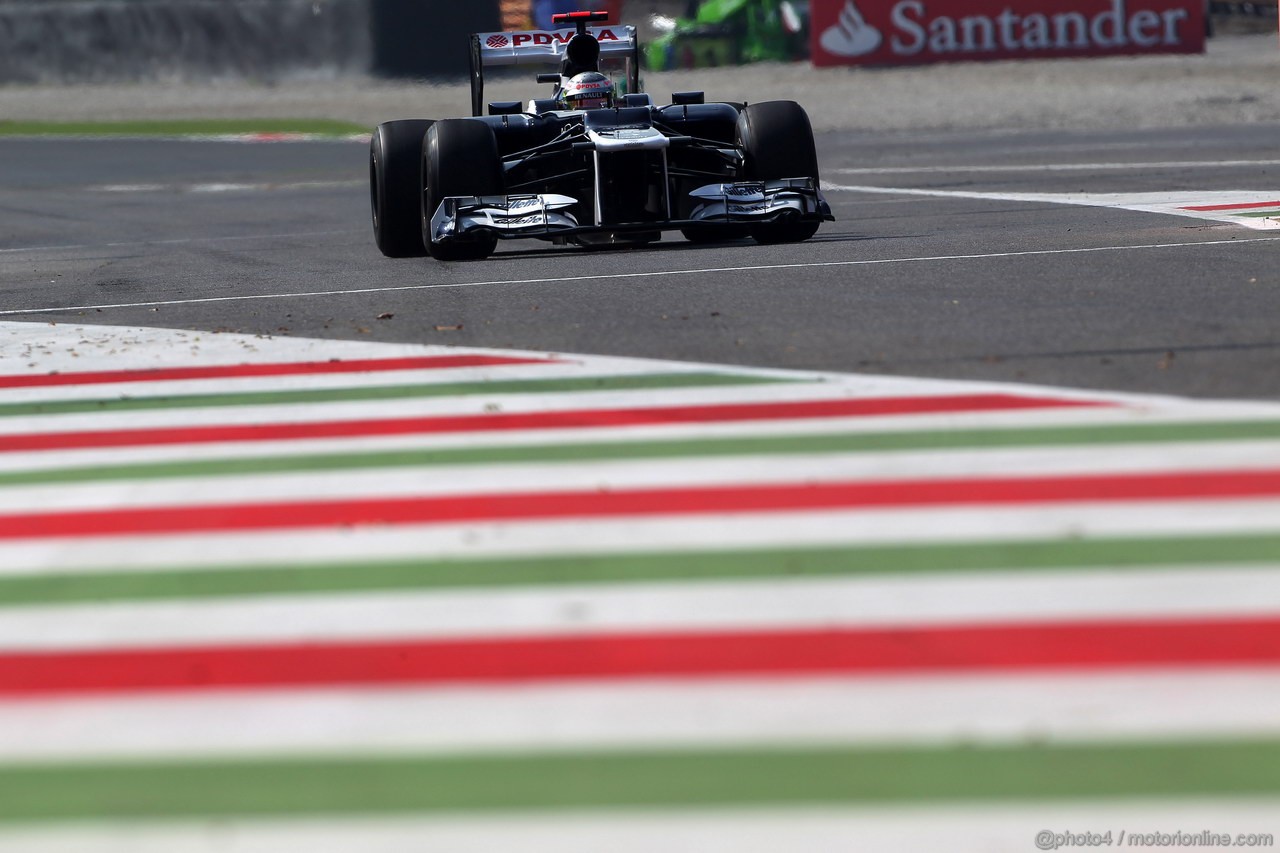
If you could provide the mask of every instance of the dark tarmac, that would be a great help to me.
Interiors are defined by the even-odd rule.
[[[113,324],[611,354],[764,366],[976,379],[1211,397],[1280,399],[1280,233],[1168,215],[1047,203],[829,191],[837,219],[806,244],[765,248],[749,242],[693,247],[676,234],[641,250],[583,251],[530,241],[506,242],[489,261],[456,264],[383,258],[374,246],[368,219],[367,148],[352,141],[260,144],[152,140],[0,139],[0,319]],[[818,142],[825,183],[964,192],[1029,193],[1215,191],[1280,192],[1280,126],[1252,125],[1171,131],[823,134]]]

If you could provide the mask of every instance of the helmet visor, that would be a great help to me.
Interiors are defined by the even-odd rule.
[[[593,109],[609,106],[610,97],[606,94],[594,93],[589,93],[571,99],[572,106],[576,109]]]

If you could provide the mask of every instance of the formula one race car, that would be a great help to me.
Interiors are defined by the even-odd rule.
[[[798,104],[786,100],[754,104],[706,103],[701,92],[675,93],[669,106],[656,106],[650,96],[639,92],[638,41],[633,26],[589,28],[608,19],[604,12],[577,12],[554,16],[555,23],[574,27],[552,32],[483,33],[471,37],[472,117],[442,120],[412,119],[382,123],[371,137],[370,171],[373,225],[378,248],[389,257],[431,256],[444,261],[488,257],[499,239],[531,238],[582,245],[636,245],[659,239],[663,230],[679,230],[692,242],[708,242],[749,236],[761,243],[799,242],[813,236],[822,221],[834,219],[821,191],[810,119]],[[485,67],[559,62],[559,73],[537,74],[537,82],[555,84],[552,98],[488,104],[489,115],[482,115]]]

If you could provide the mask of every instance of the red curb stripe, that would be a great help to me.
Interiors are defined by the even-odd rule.
[[[613,634],[589,636],[215,647],[0,654],[0,696],[244,688],[291,688],[336,685],[434,684],[660,677],[849,675],[929,671],[1036,670],[1280,663],[1280,618],[1228,620],[1124,620],[990,626]]]
[[[556,360],[479,355],[449,355],[398,358],[337,360],[314,362],[296,362],[202,366],[87,372],[55,373],[35,375],[0,375],[0,388],[36,387],[222,378],[262,377],[271,376],[332,374],[527,364],[555,364]]]
[[[1179,208],[1183,210],[1205,212],[1254,209],[1275,206],[1280,206],[1280,200],[1273,201],[1238,204],[1231,204],[1200,206],[1194,206]]]
[[[268,424],[82,431],[0,435],[0,453],[26,451],[180,444],[313,439],[516,430],[609,427],[658,424],[697,423],[992,411],[1113,405],[1101,402],[991,394],[923,397],[828,400],[779,403],[753,403],[446,416]]]
[[[877,481],[577,491],[250,503],[32,513],[0,516],[0,540],[64,537],[154,535],[293,529],[341,526],[426,524],[730,513],[810,511],[814,510],[932,506],[1011,505],[1084,501],[1108,502],[1144,500],[1224,499],[1280,496],[1280,469],[1245,472],[1223,471],[1148,474]]]

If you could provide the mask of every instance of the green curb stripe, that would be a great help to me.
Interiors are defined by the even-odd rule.
[[[765,384],[793,381],[776,378],[735,374],[681,372],[633,375],[490,381],[454,383],[353,387],[211,394],[85,399],[67,399],[20,403],[0,404],[0,417],[8,416],[106,412],[163,409],[319,403],[411,399],[467,395],[639,390]]]
[[[857,748],[628,752],[422,758],[310,759],[123,765],[12,766],[0,769],[0,820],[122,819],[212,816],[388,813],[526,809],[539,810],[624,807],[693,807],[778,804],[843,804],[930,801],[981,801],[1273,794],[1280,792],[1280,741],[1265,740],[1140,744],[910,748]]]
[[[200,477],[423,466],[538,462],[543,463],[774,454],[877,452],[968,448],[985,449],[1045,446],[1280,439],[1280,421],[1216,423],[1152,424],[1014,429],[981,429],[892,433],[855,433],[516,446],[503,446],[332,453],[150,463],[8,472],[0,472],[0,487],[25,485],[137,479]]]
[[[209,120],[173,120],[98,122],[83,122],[0,121],[0,135],[157,136],[211,135],[296,133],[320,135],[345,136],[370,132],[368,127],[348,122],[322,119],[213,119]]]
[[[1249,218],[1258,218],[1275,217],[1280,216],[1280,208],[1275,209],[1244,212],[1233,214],[1234,216]]]
[[[1271,535],[1053,540],[852,547],[763,549],[748,551],[682,552],[491,559],[365,561],[280,565],[246,565],[209,569],[0,577],[0,606],[128,600],[308,594],[359,591],[736,579],[942,573],[985,571],[1031,571],[1105,568],[1112,571],[1149,566],[1184,566],[1280,562],[1280,534]]]

